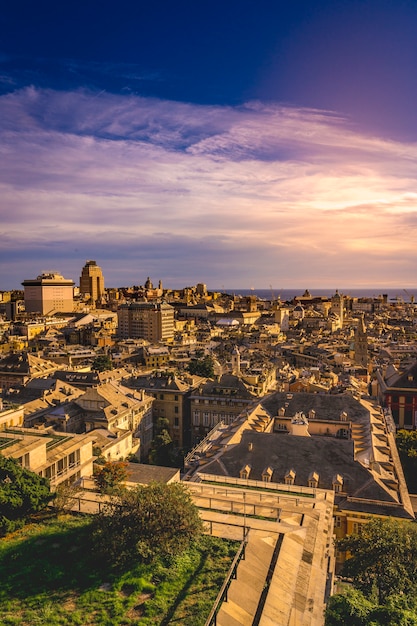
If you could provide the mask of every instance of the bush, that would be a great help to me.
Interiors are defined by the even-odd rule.
[[[113,462],[105,462],[104,465],[96,466],[94,469],[94,479],[97,487],[101,493],[112,494],[119,490],[122,482],[127,479],[127,462],[115,461]]]
[[[39,476],[35,473],[21,467],[19,463],[14,459],[4,457],[0,454],[0,536],[3,536],[19,527],[23,525],[26,519],[31,515],[46,508],[53,496],[51,495],[48,480]]]
[[[93,520],[93,538],[102,555],[110,562],[117,566],[135,559],[144,562],[150,562],[158,556],[166,557],[177,555],[187,548],[202,533],[203,527],[198,512],[185,485],[181,483],[153,483],[146,487],[139,486],[121,493],[118,498],[103,509]]]

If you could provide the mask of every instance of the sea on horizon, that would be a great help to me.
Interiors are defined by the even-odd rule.
[[[273,288],[265,289],[257,289],[253,288],[247,289],[227,289],[223,287],[220,289],[214,289],[209,291],[216,291],[233,295],[242,296],[254,295],[263,300],[280,299],[284,302],[293,300],[297,296],[302,296],[307,288],[312,296],[323,296],[329,298],[335,294],[336,289],[309,289],[307,286],[306,289],[278,289]],[[417,286],[415,289],[391,288],[383,289],[379,288],[345,289],[337,289],[340,294],[348,297],[363,298],[375,298],[383,295],[387,295],[389,301],[398,301],[411,302],[412,297],[417,303]]]

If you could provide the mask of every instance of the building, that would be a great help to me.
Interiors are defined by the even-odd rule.
[[[74,308],[73,296],[74,290],[74,283],[71,279],[66,279],[58,272],[42,273],[35,279],[23,280],[25,308],[27,313],[38,313],[42,315],[51,315],[57,312],[72,312]]]
[[[94,304],[101,303],[105,293],[104,284],[104,279],[101,268],[97,265],[96,261],[88,260],[82,270],[80,278],[80,294],[83,298],[88,299]]]
[[[142,391],[134,392],[112,380],[98,386],[87,389],[83,395],[74,400],[74,404],[81,408],[83,412],[83,418],[87,432],[97,429],[104,429],[121,438],[129,431],[135,440],[133,449],[126,449],[125,456],[131,452],[139,452],[138,456],[145,458],[149,452],[153,434],[152,407],[154,399]]]
[[[36,356],[30,353],[24,352],[19,353],[13,353],[6,356],[0,360],[0,389],[6,395],[11,389],[16,390],[25,387],[30,380],[47,377],[54,374],[60,366],[53,362]]]
[[[3,402],[0,398],[0,431],[17,426],[19,427],[23,426],[24,420],[24,410],[23,406],[16,406],[11,408],[3,406]]]
[[[146,368],[158,369],[167,365],[170,359],[170,352],[168,346],[145,346],[143,350],[143,355],[145,363]]]
[[[1,440],[0,453],[4,456],[14,458],[25,468],[49,479],[52,489],[56,488],[60,484],[69,484],[83,477],[91,476],[93,472],[93,458],[91,437],[83,435],[55,433],[52,429],[25,429],[14,426],[13,429],[5,429],[1,431]]]
[[[256,396],[249,391],[247,386],[237,375],[231,375],[225,374],[214,380],[208,380],[192,393],[191,398],[191,443],[194,445],[204,438],[214,426],[220,422],[227,424],[231,424],[242,412],[247,406],[253,402]]]
[[[334,492],[334,506],[335,534],[338,539],[359,531],[362,525],[374,517],[391,517],[405,521],[414,521],[414,514],[396,447],[394,434],[381,407],[368,400],[358,401],[347,395],[334,396],[318,394],[289,394],[277,392],[265,398],[238,417],[233,424],[222,426],[207,437],[185,460],[191,472],[203,472],[223,478],[232,477],[297,487],[302,494],[304,488],[316,488]],[[341,553],[337,558],[340,565],[344,557]]]
[[[330,314],[333,314],[337,316],[338,324],[339,329],[343,328],[344,316],[344,297],[336,290],[335,294],[331,299],[331,303]]]
[[[365,326],[363,314],[359,320],[355,333],[354,344],[354,357],[355,363],[365,368],[369,367],[368,366],[368,350],[367,331]]]
[[[180,377],[169,375],[157,375],[153,376],[144,376],[134,377],[125,383],[133,388],[144,391],[149,396],[153,396],[154,400],[153,407],[153,415],[154,423],[157,424],[159,419],[166,421],[166,427],[176,447],[189,449],[191,441],[191,420],[190,397],[196,389],[205,379],[195,376],[188,376]]]
[[[384,378],[378,371],[377,378],[380,390],[380,394],[384,399],[385,406],[390,409],[395,423],[400,428],[415,430],[417,427],[417,361],[403,372],[395,372],[395,370]]]
[[[160,341],[165,341],[173,339],[175,333],[174,322],[174,308],[167,304],[163,303],[141,303],[123,304],[118,310],[118,335],[120,339],[135,338],[142,338],[152,343],[156,343]]]

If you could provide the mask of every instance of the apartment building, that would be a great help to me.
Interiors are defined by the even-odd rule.
[[[38,313],[42,315],[53,314],[57,312],[72,312],[74,308],[73,296],[75,283],[69,279],[65,279],[59,272],[51,272],[38,275],[36,279],[23,280],[25,308],[27,313]]]
[[[186,376],[182,377],[160,374],[153,376],[143,376],[131,378],[128,384],[134,388],[145,391],[147,395],[153,396],[154,400],[153,407],[153,415],[154,423],[157,423],[160,418],[167,421],[167,429],[176,447],[185,448],[190,447],[191,439],[191,421],[190,398],[197,388],[205,379],[195,376]]]
[[[118,335],[120,339],[137,338],[143,338],[151,343],[172,340],[175,334],[174,321],[174,308],[167,304],[163,303],[155,303],[141,302],[121,305],[118,311]]]
[[[16,459],[23,467],[49,479],[52,489],[63,483],[69,484],[83,477],[91,476],[93,472],[93,463],[92,442],[90,436],[82,435],[57,433],[50,429],[27,429],[14,426],[13,428],[6,428],[0,432],[0,454]]]
[[[193,446],[204,438],[213,427],[221,421],[227,424],[231,424],[255,398],[255,394],[251,393],[241,378],[235,375],[229,375],[225,374],[215,380],[208,380],[199,386],[192,394],[190,399],[191,403],[191,441]]]

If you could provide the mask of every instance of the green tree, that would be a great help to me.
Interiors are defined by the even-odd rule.
[[[107,462],[103,465],[95,466],[94,471],[94,479],[97,487],[101,493],[112,494],[119,490],[123,481],[127,479],[127,463],[120,461],[115,461],[111,462]]]
[[[188,371],[192,374],[208,378],[213,378],[214,374],[214,363],[213,358],[209,355],[207,355],[202,358],[198,359],[192,359],[188,367]]]
[[[113,368],[113,364],[111,358],[107,355],[98,355],[94,360],[92,364],[92,369],[96,371],[101,372],[114,369]]]
[[[417,611],[416,596],[412,593],[407,594],[396,594],[389,597],[385,605],[376,607],[371,613],[372,622],[381,626],[417,626]]]
[[[417,626],[416,600],[413,594],[398,594],[390,596],[385,605],[375,605],[363,595],[361,591],[351,587],[349,587],[342,593],[334,595],[330,598],[326,608],[325,617],[325,626]]]
[[[325,617],[325,626],[367,626],[369,623],[369,615],[374,607],[373,603],[366,599],[362,592],[353,588],[347,588],[345,593],[332,596],[329,600],[326,608]]]
[[[169,420],[165,418],[159,418],[155,426],[155,436],[151,443],[151,449],[149,453],[149,463],[155,465],[170,467],[183,467],[183,451],[175,447],[168,429],[169,425]]]
[[[417,458],[417,431],[410,431],[402,429],[397,432],[396,437],[396,441],[399,452],[404,453],[411,458]]]
[[[22,526],[29,516],[46,508],[53,497],[50,492],[49,481],[33,472],[21,467],[17,461],[11,458],[4,457],[0,454],[0,537],[17,528]]]
[[[417,431],[399,430],[396,435],[396,442],[408,488],[411,493],[417,493]]]
[[[379,604],[383,605],[392,593],[406,593],[411,589],[415,589],[415,585],[417,570],[417,527],[409,522],[400,522],[389,518],[372,520],[362,526],[361,534],[353,534],[337,542],[338,549],[349,553],[349,557],[345,562],[343,569],[343,574],[353,579],[354,585],[364,593],[367,598],[374,599]]]
[[[193,503],[187,487],[181,483],[153,483],[147,486],[139,486],[131,490],[127,490],[120,494],[116,501],[106,506],[93,520],[93,539],[104,558],[117,567],[134,560],[150,562],[159,556],[170,557],[179,554],[201,535],[203,527],[197,508]]]
[[[64,513],[71,509],[73,505],[77,502],[77,495],[80,489],[79,487],[74,484],[63,484],[58,485],[55,491],[53,505],[57,515],[63,514]]]
[[[154,438],[151,443],[151,449],[149,455],[149,462],[153,465],[170,466],[171,458],[174,448],[172,439],[169,433],[166,429],[162,429]]]

